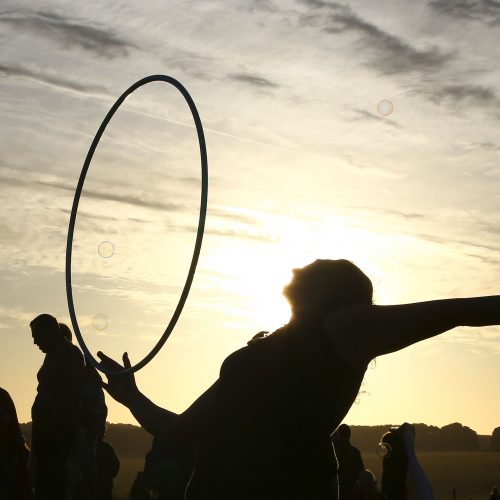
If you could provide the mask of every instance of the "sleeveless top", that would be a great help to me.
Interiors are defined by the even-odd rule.
[[[319,323],[305,326],[287,325],[272,334],[233,353],[222,364],[214,415],[201,441],[193,475],[185,497],[190,500],[280,500],[319,500],[337,498],[331,487],[336,477],[337,464],[330,436],[346,415],[356,397],[367,366],[355,369],[344,362],[335,351],[322,327]],[[319,488],[315,494],[313,488]]]

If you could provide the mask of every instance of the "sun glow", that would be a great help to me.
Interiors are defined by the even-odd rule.
[[[260,221],[259,232],[270,236],[267,241],[261,241],[253,239],[235,238],[220,240],[208,250],[205,266],[222,274],[213,282],[213,286],[232,295],[232,305],[225,308],[225,312],[238,317],[243,327],[275,328],[287,322],[290,316],[290,308],[282,293],[283,288],[292,278],[292,269],[306,265],[318,258],[343,258],[351,260],[358,265],[370,276],[378,277],[379,273],[376,265],[371,259],[380,248],[380,235],[350,226],[348,219],[334,216],[319,218],[312,217],[300,219],[287,216],[267,216]],[[236,324],[233,318],[231,324]]]

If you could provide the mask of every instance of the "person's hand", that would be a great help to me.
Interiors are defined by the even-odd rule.
[[[109,372],[117,372],[117,374],[106,374],[108,382],[106,383],[102,382],[102,385],[111,396],[117,401],[128,407],[132,398],[139,392],[135,380],[133,373],[127,374],[118,374],[125,368],[130,368],[131,364],[127,353],[123,353],[123,366],[111,358],[100,352],[96,353],[100,360],[100,365]]]

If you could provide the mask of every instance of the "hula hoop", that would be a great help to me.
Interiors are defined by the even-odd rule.
[[[199,256],[203,237],[207,209],[208,187],[208,167],[206,146],[202,123],[195,105],[190,95],[183,85],[173,78],[165,75],[151,75],[140,80],[129,87],[118,99],[107,114],[100,126],[93,140],[84,163],[76,189],[71,212],[68,230],[66,252],[66,292],[69,312],[75,335],[83,352],[92,365],[107,375],[122,375],[136,372],[150,362],[163,346],[174,328],[183,308],[190,290]],[[89,351],[81,334],[75,312],[72,292],[71,269],[73,236],[79,201],[88,169],[95,151],[103,133],[112,117],[127,97],[136,90],[144,85],[157,81],[164,82],[173,86],[182,94],[190,109],[196,128],[199,142],[201,166],[201,194],[199,220],[193,255],[184,287],[175,310],[165,331],[157,343],[145,357],[135,365],[116,372],[104,369]]]

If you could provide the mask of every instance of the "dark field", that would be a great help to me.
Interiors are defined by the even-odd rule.
[[[453,488],[456,488],[457,500],[488,500],[492,486],[496,484],[500,485],[500,453],[496,452],[419,452],[419,458],[433,486],[435,494],[437,500],[453,499]],[[128,492],[138,470],[143,470],[143,458],[129,458],[121,460],[121,469],[115,484],[115,500],[122,500],[128,499]],[[381,476],[381,459],[374,453],[362,453],[365,467],[371,469],[379,481]]]

